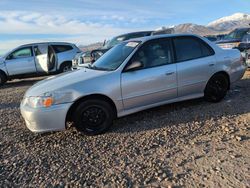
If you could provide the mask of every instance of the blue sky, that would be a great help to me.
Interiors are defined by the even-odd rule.
[[[110,0],[100,1],[102,0],[0,0],[0,53],[23,43],[45,41],[63,41],[72,42],[78,44],[88,44],[106,39],[116,35],[132,31],[156,29],[162,26],[167,26],[176,25],[182,23],[193,23],[205,25],[216,19],[239,12],[246,13],[250,13],[250,0],[176,0],[172,1],[168,0],[128,0],[124,1]]]

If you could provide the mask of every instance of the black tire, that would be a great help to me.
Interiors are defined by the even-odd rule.
[[[68,62],[70,63],[63,63],[60,67],[60,73],[71,71],[72,65],[72,63]]]
[[[218,73],[220,74],[214,74],[216,75],[212,76],[208,82],[204,92],[205,99],[210,102],[218,102],[220,101],[226,96],[228,88],[229,88],[229,81],[226,75],[222,74]]]
[[[7,78],[6,75],[1,72],[0,73],[0,86],[2,86],[7,82]]]
[[[83,102],[78,105],[75,110],[73,116],[73,121],[75,126],[78,131],[82,132],[87,135],[97,135],[103,133],[108,130],[108,128],[112,125],[114,118],[114,111],[110,104],[106,101],[90,99]]]

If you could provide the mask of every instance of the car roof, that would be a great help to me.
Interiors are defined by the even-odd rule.
[[[141,34],[146,33],[150,34],[154,31],[138,31],[136,32],[132,32],[119,35],[114,38],[117,38],[123,36],[135,34]]]
[[[127,40],[128,41],[139,41],[144,42],[155,39],[167,38],[176,37],[187,36],[191,36],[201,38],[201,36],[193,34],[188,34],[188,33],[186,34],[164,34],[156,35],[148,36],[137,38],[135,38]]]
[[[66,42],[40,42],[36,43],[33,43],[25,44],[18,47],[22,47],[31,46],[44,44],[53,45],[74,45],[74,44]]]

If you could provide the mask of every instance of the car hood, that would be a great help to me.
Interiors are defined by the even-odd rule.
[[[72,90],[72,86],[78,84],[78,83],[82,85],[81,83],[86,82],[97,77],[108,74],[110,72],[106,71],[93,70],[91,69],[84,68],[82,69],[71,72],[64,73],[60,75],[50,77],[44,80],[38,82],[30,88],[28,90],[25,94],[25,97],[32,96],[41,96],[45,93],[49,92],[67,90]]]

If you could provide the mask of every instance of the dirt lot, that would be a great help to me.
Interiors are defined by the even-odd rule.
[[[34,134],[27,129],[19,111],[19,104],[24,92],[38,79],[32,79],[24,81],[13,81],[0,89],[0,187],[250,187],[250,71],[248,71],[242,80],[233,85],[225,100],[216,104],[206,102],[202,99],[194,100],[163,106],[125,117],[115,121],[113,128],[106,134],[93,137],[89,137],[82,135],[72,128],[63,132],[44,134]]]

